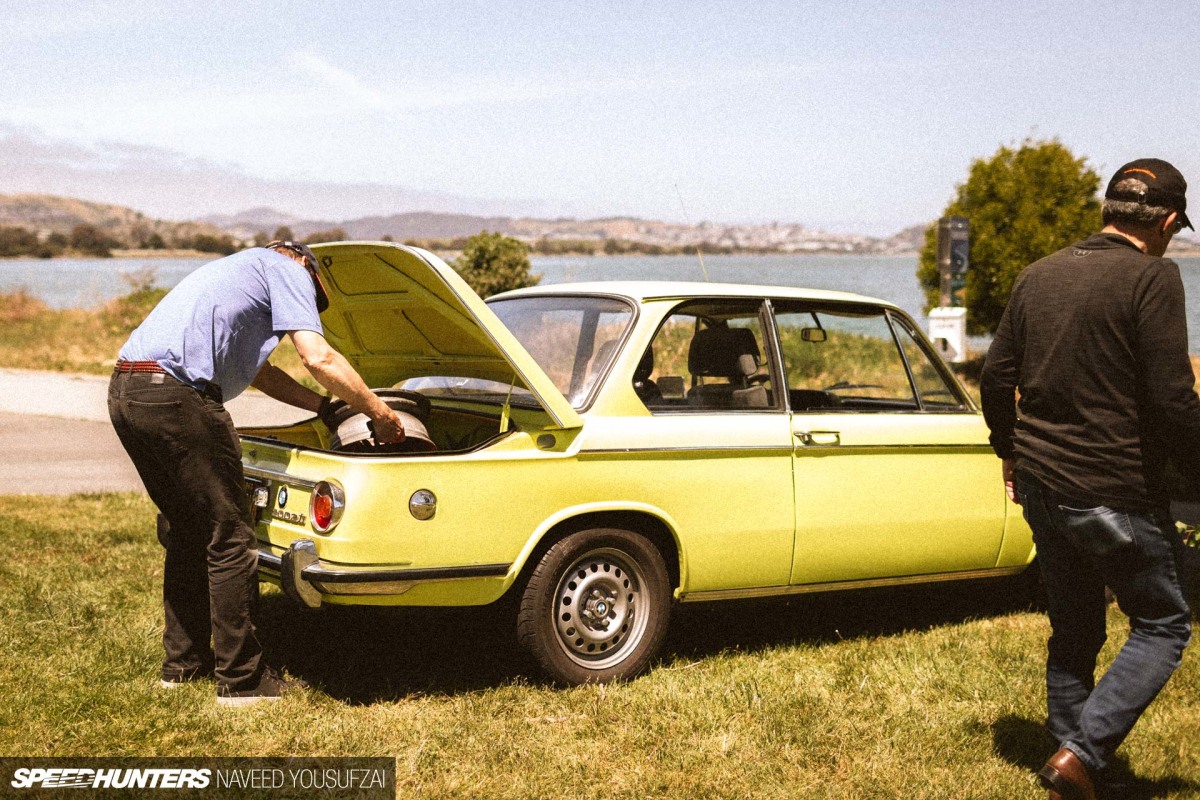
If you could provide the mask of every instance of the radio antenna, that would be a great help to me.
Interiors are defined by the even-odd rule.
[[[677,183],[675,183],[676,192],[684,215],[685,221],[689,227],[693,227]],[[711,282],[705,266],[701,249],[698,242],[696,245],[696,251],[704,278],[705,282]]]

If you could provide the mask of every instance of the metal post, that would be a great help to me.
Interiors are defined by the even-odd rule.
[[[965,285],[969,262],[969,220],[964,217],[946,217],[939,220],[938,227],[937,254],[940,293],[939,307],[931,310],[929,317],[929,333],[943,358],[952,363],[959,363],[966,360],[966,326]]]
[[[965,305],[964,293],[966,276],[969,266],[969,220],[964,217],[944,217],[939,220],[937,253],[940,281],[940,298],[939,305],[945,307],[956,307]]]

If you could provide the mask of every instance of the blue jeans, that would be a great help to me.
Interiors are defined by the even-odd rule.
[[[1034,534],[1039,562],[1048,597],[1052,632],[1048,646],[1047,672],[1048,730],[1062,746],[1073,751],[1090,769],[1101,770],[1181,662],[1182,654],[1190,639],[1191,614],[1180,587],[1178,565],[1182,543],[1167,512],[1092,507],[1087,509],[1023,474],[1016,479],[1018,498]],[[1130,636],[1098,684],[1095,680],[1096,659],[1106,639],[1106,586],[1112,591],[1121,610],[1130,618]]]

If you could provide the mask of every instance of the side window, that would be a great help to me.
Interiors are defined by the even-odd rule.
[[[761,304],[753,301],[698,301],[678,307],[662,325],[634,373],[634,390],[652,412],[734,410],[759,410],[779,407],[779,401],[772,387],[761,323]]]
[[[926,410],[935,411],[965,410],[968,406],[956,386],[946,380],[943,372],[938,369],[925,349],[920,346],[915,335],[906,322],[893,317],[896,333],[908,362],[922,405]]]
[[[904,362],[885,313],[881,309],[866,307],[824,307],[784,302],[777,303],[776,317],[789,398],[794,412],[815,411],[910,410],[918,407]]]

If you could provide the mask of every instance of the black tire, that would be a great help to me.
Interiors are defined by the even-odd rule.
[[[521,596],[517,617],[518,639],[549,677],[566,686],[630,679],[645,669],[660,647],[668,627],[672,599],[670,582],[662,555],[652,543],[640,535],[620,529],[592,529],[574,533],[552,545],[535,566]]]

